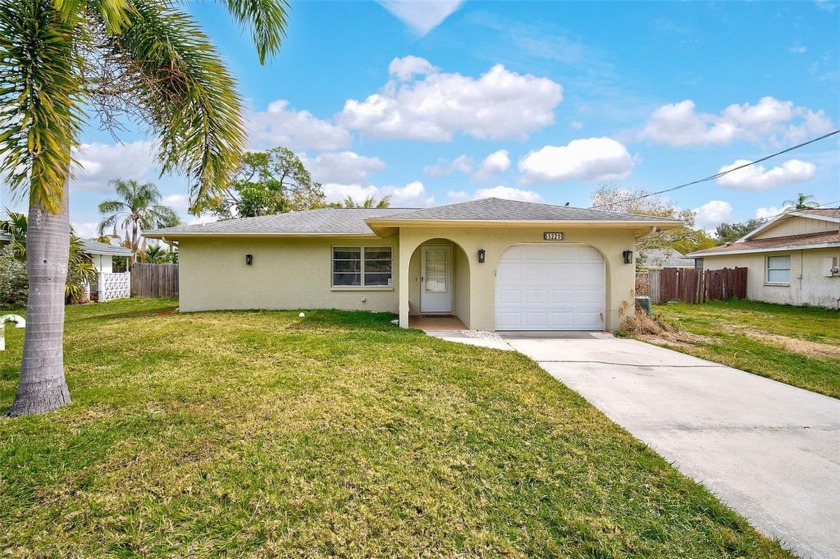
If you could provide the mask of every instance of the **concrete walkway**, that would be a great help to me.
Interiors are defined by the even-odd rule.
[[[616,338],[606,333],[567,333],[546,335],[530,334],[502,334],[499,338],[514,349],[534,359],[544,369],[590,401],[612,419],[666,458],[685,474],[703,484],[765,534],[778,540],[804,558],[840,559],[840,401],[745,372],[633,340]],[[438,333],[438,337],[463,342],[465,336],[474,344],[498,348],[499,339],[483,345],[480,337],[469,337],[464,332]]]

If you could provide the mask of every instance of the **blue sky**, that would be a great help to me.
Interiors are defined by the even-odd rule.
[[[252,150],[284,145],[299,154],[331,200],[390,195],[394,206],[438,205],[489,195],[586,207],[595,188],[607,184],[656,191],[711,175],[740,161],[752,160],[840,128],[840,8],[835,2],[478,2],[400,0],[396,2],[292,2],[287,38],[278,56],[262,67],[249,40],[215,3],[191,3],[188,7],[217,45],[236,77],[247,106]],[[681,208],[697,209],[697,223],[703,227],[775,213],[800,191],[814,196],[817,202],[840,204],[840,135],[722,178],[669,193],[666,197]],[[99,217],[95,206],[109,195],[108,181],[115,177],[153,180],[186,220],[186,178],[159,177],[152,153],[153,139],[139,131],[121,136],[121,145],[92,125],[83,135],[85,145],[76,157],[84,163],[71,187],[71,218],[81,234],[91,234]],[[3,191],[2,205],[13,204]]]

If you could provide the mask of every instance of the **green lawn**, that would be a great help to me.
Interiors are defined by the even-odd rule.
[[[840,311],[810,307],[806,308],[747,301],[708,302],[701,305],[677,304],[658,305],[654,307],[655,315],[676,326],[679,331],[651,341],[694,355],[840,399]]]
[[[68,308],[66,358],[73,405],[43,416],[0,420],[0,549],[3,557],[279,556],[288,557],[792,557],[777,545],[756,533],[745,521],[522,355],[454,344],[390,325],[391,315],[313,311],[301,320],[295,312],[241,312],[173,314],[174,301],[133,300]],[[8,409],[14,394],[22,332],[8,329],[8,351],[0,355],[0,409]]]

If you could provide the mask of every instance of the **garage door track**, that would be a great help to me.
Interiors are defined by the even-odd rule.
[[[604,333],[549,335],[529,334],[501,334],[511,347],[537,361],[545,370],[589,400],[604,413],[674,464],[680,471],[705,485],[726,503],[749,519],[755,527],[803,557],[840,558],[840,401],[745,372],[633,340],[619,339]]]

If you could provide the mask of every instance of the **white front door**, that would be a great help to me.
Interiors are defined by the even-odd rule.
[[[450,247],[444,246],[423,246],[421,254],[421,300],[420,307],[421,313],[451,313],[451,284]]]

